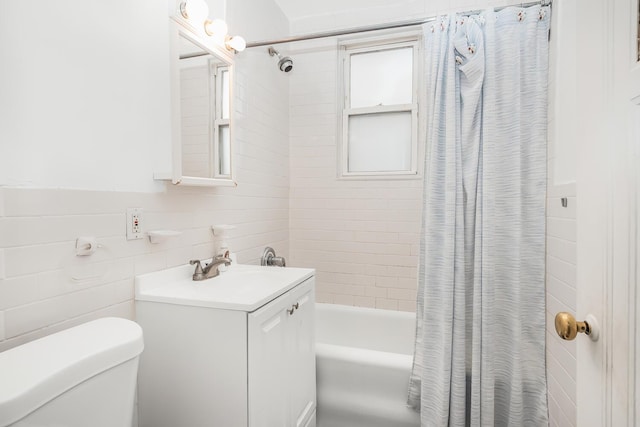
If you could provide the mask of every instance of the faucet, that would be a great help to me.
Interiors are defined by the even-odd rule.
[[[200,281],[218,276],[220,272],[218,269],[219,266],[223,264],[227,266],[231,264],[231,259],[224,256],[216,256],[212,261],[203,268],[201,264],[200,260],[190,260],[190,265],[196,265],[194,274],[193,275],[193,281]]]

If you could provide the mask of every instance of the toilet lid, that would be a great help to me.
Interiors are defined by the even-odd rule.
[[[142,329],[136,322],[120,318],[102,318],[59,332],[0,353],[0,427],[6,426],[19,420],[47,402],[89,378],[138,356],[143,348]]]

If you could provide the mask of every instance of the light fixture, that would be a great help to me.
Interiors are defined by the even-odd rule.
[[[208,18],[209,9],[205,0],[185,0],[180,3],[179,9],[180,14],[183,18],[189,20],[196,28],[203,24],[204,33],[213,38],[214,42],[220,44],[224,44],[227,50],[237,52],[243,51],[246,47],[246,42],[241,36],[231,36],[227,35],[228,28],[226,23],[220,19],[216,19],[212,20]]]
[[[239,36],[234,36],[232,37],[228,36],[225,40],[225,45],[228,50],[233,50],[237,52],[239,52],[243,51],[246,47],[246,42],[243,37]]]
[[[190,0],[180,3],[180,12],[183,17],[195,23],[203,23],[207,19],[209,12],[207,3],[203,0]]]
[[[204,28],[207,35],[220,37],[222,40],[227,34],[228,28],[226,23],[222,19],[217,19],[211,20],[207,19],[204,24]]]

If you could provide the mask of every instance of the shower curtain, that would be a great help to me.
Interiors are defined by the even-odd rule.
[[[546,148],[549,7],[534,6],[527,8],[507,8],[497,12],[489,11],[473,16],[449,16],[424,26],[427,64],[427,157],[425,173],[423,226],[419,270],[416,346],[408,403],[420,411],[422,426],[518,426],[548,426],[545,361],[545,236]]]

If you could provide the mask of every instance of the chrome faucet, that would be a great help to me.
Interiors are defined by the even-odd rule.
[[[231,265],[231,259],[223,256],[216,256],[212,261],[203,268],[201,264],[200,260],[190,260],[190,265],[196,265],[194,274],[193,275],[193,281],[200,281],[218,276],[220,272],[218,267],[223,264],[227,266]]]

